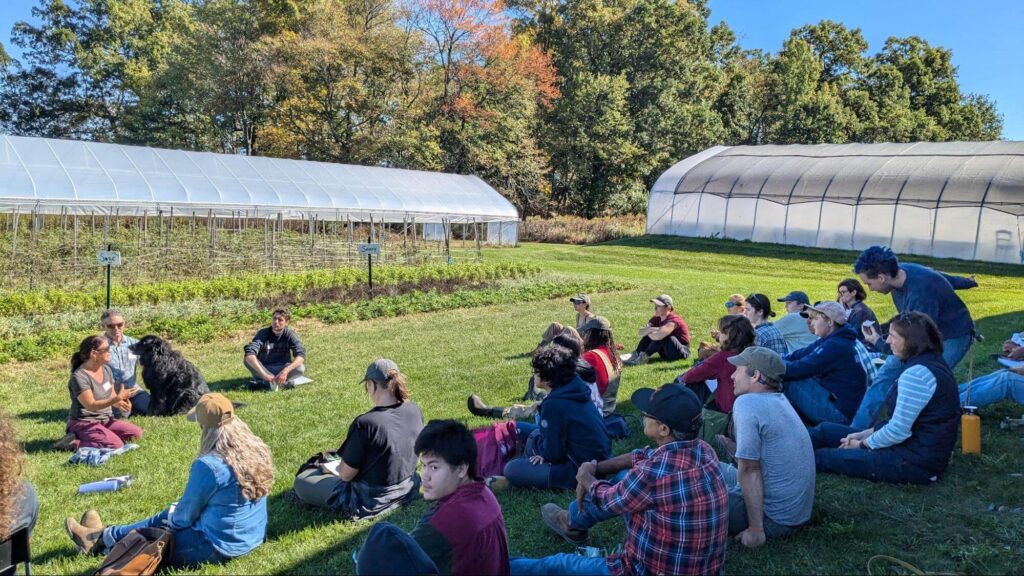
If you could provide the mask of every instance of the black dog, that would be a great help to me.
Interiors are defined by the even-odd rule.
[[[135,344],[130,345],[129,349],[139,357],[144,382],[151,395],[151,399],[148,414],[156,416],[168,416],[186,413],[197,404],[202,395],[210,392],[205,380],[196,367],[182,356],[178,351],[172,349],[169,343],[157,336],[147,335]]]

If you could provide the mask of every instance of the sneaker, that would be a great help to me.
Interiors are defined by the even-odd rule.
[[[624,365],[632,366],[636,366],[644,364],[648,362],[649,356],[643,352],[639,352],[631,355],[629,359],[623,362]]]
[[[505,476],[490,476],[485,479],[485,485],[493,492],[499,492],[507,490],[512,486]]]
[[[568,511],[552,503],[547,503],[541,507],[541,517],[545,525],[573,546],[579,546],[585,544],[589,538],[588,531],[579,529],[572,528],[569,524]]]
[[[83,526],[93,530],[98,530],[102,531],[105,527],[98,512],[94,509],[90,509],[84,513],[79,523]]]
[[[51,445],[52,450],[64,451],[74,450],[76,438],[75,434],[71,433],[67,433],[64,437]]]
[[[69,517],[65,519],[65,527],[66,531],[80,553],[89,555],[101,553],[103,548],[102,529],[97,529],[83,525]]]

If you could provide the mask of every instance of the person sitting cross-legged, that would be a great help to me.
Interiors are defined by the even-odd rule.
[[[657,444],[656,448],[639,449],[604,461],[582,463],[578,475],[577,497],[566,510],[554,504],[546,504],[540,513],[545,524],[573,545],[583,544],[588,538],[588,529],[600,522],[618,516],[624,516],[628,528],[623,550],[602,559],[562,553],[540,559],[512,558],[511,574],[670,574],[674,575],[721,574],[725,558],[728,522],[728,494],[714,450],[698,436],[703,422],[701,402],[692,391],[679,384],[671,383],[654,390],[643,388],[633,393],[632,402],[644,415],[644,435]],[[612,480],[597,480],[599,474]]]
[[[762,347],[750,347],[727,361],[737,367],[732,377],[736,399],[733,410],[736,438],[735,466],[722,463],[722,470],[729,492],[729,530],[743,546],[755,547],[765,543],[766,539],[785,537],[810,519],[815,492],[815,467],[813,447],[808,433],[796,412],[782,393],[782,380],[786,368],[780,356],[773,351]]]
[[[95,554],[107,551],[137,528],[164,528],[171,531],[174,545],[164,559],[170,566],[189,566],[202,563],[222,563],[250,552],[262,544],[266,538],[267,516],[267,496],[274,480],[274,468],[269,447],[236,416],[231,401],[219,393],[211,393],[203,396],[187,417],[199,423],[201,431],[199,457],[193,461],[186,486],[180,500],[156,515],[132,524],[105,526],[96,510],[88,510],[79,522],[70,517],[65,520],[65,528],[80,553]]]
[[[411,398],[405,376],[394,361],[380,358],[369,365],[361,382],[374,407],[355,418],[349,426],[347,435],[340,448],[323,461],[316,455],[300,469],[294,481],[295,494],[302,502],[337,512],[347,518],[361,519],[370,518],[399,507],[415,499],[421,479],[416,472],[415,439],[423,427],[423,412]]]
[[[960,401],[962,405],[980,407],[1006,400],[1011,400],[1024,405],[1024,366],[1017,366],[1012,368],[1001,369],[986,375],[974,379],[959,386]],[[1020,332],[1013,335],[1003,343],[1001,356],[1012,361],[1024,361],[1024,332]]]
[[[961,410],[955,380],[951,370],[943,358],[943,341],[938,329],[929,316],[919,312],[902,313],[890,321],[888,344],[905,367],[876,416],[874,425],[865,430],[825,422],[809,431],[814,444],[817,470],[883,482],[925,484],[935,481],[945,470],[956,442]]]
[[[846,324],[846,312],[838,302],[822,302],[816,306],[804,306],[805,312],[818,339],[809,346],[786,355],[783,359],[786,365],[784,393],[803,418],[813,424],[824,422],[849,423],[863,398],[867,384],[864,368],[858,358],[856,332]]]
[[[640,340],[634,352],[623,359],[623,365],[632,366],[644,364],[655,355],[661,355],[666,361],[673,361],[690,358],[690,331],[686,323],[675,311],[672,298],[667,293],[650,300],[654,305],[654,314],[648,322],[646,326],[639,331]]]
[[[275,391],[281,388],[290,388],[298,384],[311,382],[305,375],[306,350],[295,331],[288,327],[291,317],[290,313],[287,309],[279,308],[272,313],[272,322],[270,326],[260,329],[245,348],[244,364],[253,377],[248,386],[253,389],[261,389]]]
[[[487,479],[493,489],[501,489],[508,485],[538,488],[575,488],[578,464],[594,459],[603,459],[610,455],[610,442],[601,412],[594,402],[594,393],[589,385],[578,376],[575,369],[579,351],[554,343],[538,349],[533,356],[532,363],[538,386],[552,390],[538,407],[539,426],[522,422],[516,423],[519,434],[527,438],[522,456],[513,459],[504,466],[504,477],[497,476]]]
[[[405,545],[420,548],[430,559],[440,574],[465,575],[501,575],[509,573],[509,546],[502,510],[494,495],[475,474],[477,447],[473,435],[463,424],[450,420],[433,420],[425,426],[415,442],[415,449],[422,467],[422,491],[424,499],[434,504],[408,536],[413,540]],[[388,565],[393,551],[384,546],[376,546],[369,540],[358,555],[357,566],[389,567],[396,571],[401,567]]]

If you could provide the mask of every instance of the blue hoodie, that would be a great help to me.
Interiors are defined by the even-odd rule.
[[[857,358],[855,348],[857,337],[855,331],[849,325],[843,325],[824,338],[819,339],[807,347],[794,351],[783,358],[786,366],[784,382],[814,378],[834,396],[836,408],[849,418],[854,416],[863,398],[866,388],[866,373]]]
[[[611,457],[611,445],[601,413],[592,402],[589,386],[577,375],[571,382],[553,389],[542,402],[539,409],[541,436],[538,449],[544,460],[552,465],[550,480],[551,485],[572,488],[576,485],[576,473],[581,463],[593,460],[601,461]]]

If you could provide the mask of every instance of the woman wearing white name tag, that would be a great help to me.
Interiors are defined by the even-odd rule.
[[[123,413],[131,413],[131,399],[139,388],[125,388],[115,389],[113,374],[109,366],[111,347],[104,336],[90,336],[83,340],[78,351],[71,358],[71,375],[68,385],[71,402],[66,432],[75,436],[69,447],[73,450],[84,447],[109,448],[117,449],[123,446],[125,441],[141,437],[143,433],[139,427],[114,417],[113,411],[115,407]]]

